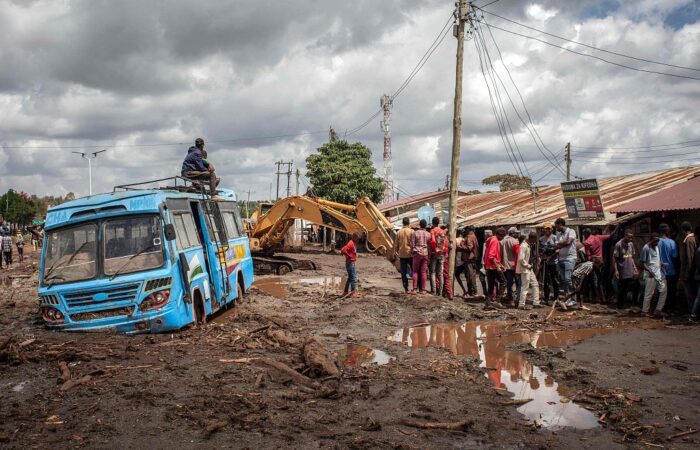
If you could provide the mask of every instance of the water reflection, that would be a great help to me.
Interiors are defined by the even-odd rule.
[[[487,369],[487,376],[496,388],[505,389],[514,394],[516,400],[531,399],[533,400],[519,407],[518,411],[533,421],[537,419],[547,428],[573,427],[581,429],[593,428],[598,426],[597,418],[593,413],[572,402],[568,398],[572,393],[545,373],[538,367],[529,363],[521,353],[505,349],[508,345],[527,344],[533,347],[560,347],[612,331],[612,329],[585,329],[558,331],[532,331],[524,329],[517,329],[518,325],[511,322],[469,322],[461,324],[437,324],[412,327],[397,331],[390,339],[415,347],[435,346],[445,348],[458,355],[468,355],[480,359],[480,366]]]
[[[321,277],[309,277],[296,280],[282,277],[275,277],[257,278],[252,285],[256,287],[262,292],[268,295],[279,298],[285,298],[289,296],[289,286],[322,286],[326,292],[333,293],[341,293],[345,284],[345,277],[335,276],[323,276]]]
[[[344,367],[350,367],[354,368],[361,367],[372,364],[385,365],[395,358],[381,350],[375,349],[363,345],[349,344],[346,347],[338,351],[338,362]]]

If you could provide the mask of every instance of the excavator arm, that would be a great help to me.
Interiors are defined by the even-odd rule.
[[[257,221],[251,231],[251,251],[266,255],[271,255],[276,251],[281,249],[288,231],[296,219],[302,220],[347,234],[357,233],[366,238],[367,250],[384,256],[392,262],[395,258],[393,244],[393,226],[381,213],[376,206],[370,199],[365,197],[361,198],[355,206],[342,204],[320,199],[301,196],[294,196],[282,199],[275,203],[266,213],[258,215]]]

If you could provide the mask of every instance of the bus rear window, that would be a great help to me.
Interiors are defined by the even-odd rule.
[[[121,274],[146,270],[161,267],[164,262],[164,255],[160,220],[158,216],[136,216],[107,220],[104,223],[104,271],[105,275]]]

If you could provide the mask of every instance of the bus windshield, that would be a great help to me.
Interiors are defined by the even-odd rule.
[[[48,284],[62,283],[90,279],[95,277],[97,272],[96,242],[97,232],[97,225],[93,222],[74,227],[66,228],[48,232],[43,283]]]
[[[104,269],[105,275],[115,277],[120,274],[135,272],[157,268],[162,266],[164,262],[164,257],[160,219],[157,215],[124,217],[104,221]]]

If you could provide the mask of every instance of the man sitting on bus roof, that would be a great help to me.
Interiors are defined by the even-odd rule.
[[[181,175],[185,178],[193,180],[200,180],[209,181],[210,191],[210,195],[216,195],[216,187],[220,180],[216,177],[214,165],[204,159],[203,155],[204,149],[204,140],[198,137],[195,141],[195,145],[189,148],[188,153],[182,165]]]

